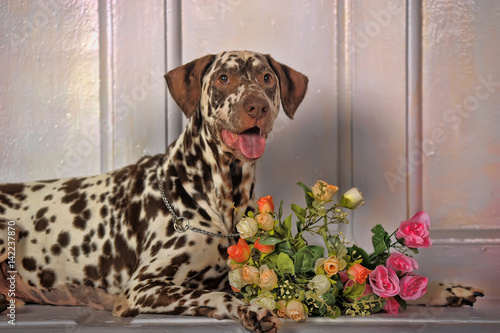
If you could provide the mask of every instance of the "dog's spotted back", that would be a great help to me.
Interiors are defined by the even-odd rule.
[[[250,330],[275,331],[280,323],[270,312],[259,307],[246,305],[231,295],[220,291],[227,286],[227,247],[236,242],[235,237],[218,237],[234,233],[237,219],[233,204],[243,212],[252,204],[255,162],[264,152],[266,138],[271,131],[281,103],[286,114],[292,119],[306,92],[307,80],[305,76],[267,55],[245,51],[233,51],[203,57],[171,71],[165,76],[172,95],[190,121],[184,132],[162,155],[141,158],[138,163],[106,174],[90,177],[0,185],[0,295],[0,305],[8,301],[8,266],[9,242],[15,242],[17,279],[16,300],[45,304],[68,305],[86,304],[99,309],[112,310],[115,315],[128,316],[144,313],[161,313],[210,316],[217,318],[237,318]],[[166,206],[161,195],[160,185],[175,214],[189,220],[191,228],[180,234],[174,228],[175,218]],[[15,223],[15,233],[8,231]]]

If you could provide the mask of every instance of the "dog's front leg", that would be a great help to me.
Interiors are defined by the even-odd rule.
[[[226,319],[233,318],[239,320],[247,330],[257,332],[276,332],[281,324],[281,320],[274,316],[269,310],[256,306],[245,304],[230,293],[199,290],[173,285],[160,278],[149,279],[141,281],[137,280],[130,280],[128,285],[118,297],[113,310],[113,316],[135,316],[141,313],[156,313],[178,315],[205,316],[220,319]]]

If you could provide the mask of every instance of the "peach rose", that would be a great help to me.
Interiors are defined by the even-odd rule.
[[[262,197],[258,200],[259,212],[262,213],[270,213],[274,212],[274,205],[273,201],[272,196],[265,196],[267,197]]]
[[[276,310],[276,315],[281,318],[286,318],[287,316],[287,305],[285,300],[282,300],[278,302]]]
[[[261,214],[257,214],[255,218],[257,222],[261,229],[265,231],[269,231],[273,229],[274,227],[274,219],[272,215],[268,213],[259,213]]]
[[[246,284],[257,284],[259,280],[259,269],[253,266],[244,265],[240,272],[241,276],[241,281]]]
[[[332,277],[334,275],[338,273],[339,269],[339,265],[340,261],[334,256],[332,255],[326,259],[323,265],[323,267],[328,277]]]
[[[271,269],[266,265],[262,265],[259,270],[260,274],[258,285],[261,289],[266,290],[270,290],[274,289],[277,285],[278,283],[278,279],[277,275],[273,269]]]
[[[335,193],[337,192],[339,188],[337,186],[331,185],[321,180],[318,180],[311,188],[314,198],[318,201],[330,201]]]
[[[308,316],[303,304],[299,301],[295,300],[291,300],[293,301],[288,302],[286,310],[287,310],[287,316],[291,319],[298,322],[304,321],[306,320]]]
[[[347,272],[354,280],[356,282],[359,284],[363,284],[371,272],[372,271],[362,266],[361,264],[357,263],[350,267],[347,271]]]

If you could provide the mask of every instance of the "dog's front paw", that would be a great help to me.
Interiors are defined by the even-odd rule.
[[[477,301],[477,297],[484,297],[484,291],[476,288],[453,283],[437,282],[433,282],[429,283],[427,292],[423,297],[410,303],[414,304],[432,306],[448,306],[457,307],[467,305],[472,306]]]
[[[241,321],[243,326],[249,331],[254,332],[264,332],[275,333],[281,327],[282,323],[280,319],[273,315],[272,311],[257,306],[251,305],[247,305],[243,306],[238,306],[238,315]]]

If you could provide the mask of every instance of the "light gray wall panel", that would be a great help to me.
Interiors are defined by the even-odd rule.
[[[389,186],[386,177],[386,173],[398,169],[401,160],[405,158],[406,123],[406,1],[369,1],[352,1],[352,41],[353,45],[352,64],[352,128],[353,184],[363,192],[366,203],[354,213],[353,236],[355,241],[366,246],[371,246],[371,229],[380,222],[389,230],[394,230],[407,216],[406,184],[394,189]]]
[[[10,182],[100,173],[100,141],[99,132],[93,133],[93,129],[99,124],[99,53],[98,8],[97,1],[0,1],[0,182]]]
[[[433,218],[433,229],[452,229],[461,228],[472,229],[481,228],[500,229],[500,65],[500,1],[424,1],[423,14],[423,141],[422,149],[423,163],[423,204]]]
[[[113,120],[112,149],[113,163],[111,169],[134,163],[143,155],[163,153],[166,147],[165,80],[163,76],[166,72],[165,47],[165,1],[142,1],[136,0],[120,1],[114,0],[111,5],[112,21],[107,28],[111,30],[112,60],[109,73],[112,77],[113,88],[112,93],[113,107],[111,111]]]

